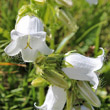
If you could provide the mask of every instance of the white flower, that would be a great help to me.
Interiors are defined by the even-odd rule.
[[[21,52],[23,60],[26,62],[33,62],[36,58],[38,56],[38,52],[42,52],[40,53],[45,54],[47,55],[52,53],[53,51],[47,46],[45,42],[46,36],[46,32],[43,31],[43,25],[41,21],[37,17],[33,16],[29,16],[27,15],[20,19],[20,20],[17,25],[16,23],[15,30],[14,30],[11,31],[11,36],[12,42],[6,47],[4,51],[10,56],[14,56]]]
[[[66,101],[66,92],[64,91],[65,90],[56,86],[50,86],[48,90],[44,104],[41,106],[36,106],[36,104],[33,105],[38,109],[43,110],[63,110],[64,105]]]
[[[90,4],[95,4],[95,6],[98,2],[98,0],[85,0]]]
[[[97,76],[95,72],[96,71],[100,69],[102,67],[104,58],[104,50],[102,49],[103,50],[103,54],[99,56],[96,58],[94,58],[86,57],[78,53],[71,53],[71,54],[66,56],[64,59],[64,60],[74,66],[72,67],[74,68],[70,67],[72,68],[67,67],[69,68],[64,68],[62,69],[67,76],[72,79],[78,80],[91,81],[89,82],[95,86],[92,88],[96,89],[97,89],[97,88],[99,81]]]

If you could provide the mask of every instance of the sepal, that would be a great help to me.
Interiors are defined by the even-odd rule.
[[[71,84],[71,82],[70,81],[66,81],[68,80],[62,75],[57,72],[58,71],[46,69],[44,71],[44,75],[43,73],[42,77],[54,85],[58,86],[59,87],[66,89],[70,88]]]
[[[86,82],[82,81],[78,81],[77,83],[79,91],[82,97],[86,99],[90,104],[96,107],[100,107],[101,106],[101,102],[100,101],[96,95],[92,90],[88,84]]]

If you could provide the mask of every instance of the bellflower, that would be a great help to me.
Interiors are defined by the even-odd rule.
[[[93,4],[97,5],[98,1],[99,0],[86,0],[89,4]]]
[[[43,25],[41,21],[37,17],[33,16],[27,16],[29,15],[22,17],[18,23],[16,24],[15,29],[11,31],[11,38],[12,40],[10,44],[6,47],[4,51],[10,56],[14,56],[21,52],[23,60],[26,62],[31,62],[35,61],[36,57],[38,56],[38,52],[42,52],[40,53],[47,55],[52,53],[53,51],[47,46],[45,42],[46,36],[46,32],[43,31]]]
[[[41,106],[36,106],[36,104],[34,104],[34,105],[36,109],[45,110],[63,110],[64,105],[66,101],[66,92],[64,91],[65,90],[56,86],[50,86],[48,90],[44,104]]]
[[[62,69],[64,72],[69,78],[77,80],[90,81],[90,83],[94,85],[93,88],[96,89],[97,89],[97,87],[99,83],[99,81],[96,73],[94,72],[100,69],[102,67],[104,58],[104,51],[102,48],[103,52],[101,56],[100,54],[97,58],[94,58],[86,57],[78,53],[71,53],[71,54],[66,56],[64,59],[64,60],[69,63],[74,67],[72,68],[73,67],[68,68],[70,67],[66,68],[62,68]]]

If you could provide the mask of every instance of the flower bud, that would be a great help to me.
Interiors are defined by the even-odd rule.
[[[78,81],[77,83],[79,90],[80,94],[92,105],[96,107],[100,107],[101,105],[100,101],[96,95],[92,90],[88,84],[86,82],[82,81]]]
[[[39,87],[43,86],[43,87],[47,85],[47,81],[44,79],[40,77],[39,77],[35,79],[34,79],[31,84],[33,84],[31,85],[35,87]]]
[[[72,0],[55,0],[57,3],[66,7],[72,7],[73,5],[73,4]]]
[[[35,5],[45,5],[43,4],[47,1],[45,0],[31,0],[31,3]]]
[[[78,27],[75,22],[75,20],[71,17],[73,16],[69,16],[70,14],[69,15],[64,11],[66,10],[56,8],[56,11],[58,19],[62,21],[64,25],[65,24],[68,28],[68,29],[72,31],[72,32],[76,32],[78,28]]]
[[[67,89],[71,86],[71,83],[66,80],[63,75],[59,74],[57,71],[48,69],[44,69],[44,75],[43,73],[42,77],[54,85],[55,85],[62,88]]]

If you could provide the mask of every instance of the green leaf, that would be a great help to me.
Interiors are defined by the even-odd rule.
[[[72,33],[70,34],[62,40],[58,47],[59,48],[57,48],[55,53],[60,53],[66,45],[70,39],[74,36],[75,33]]]

